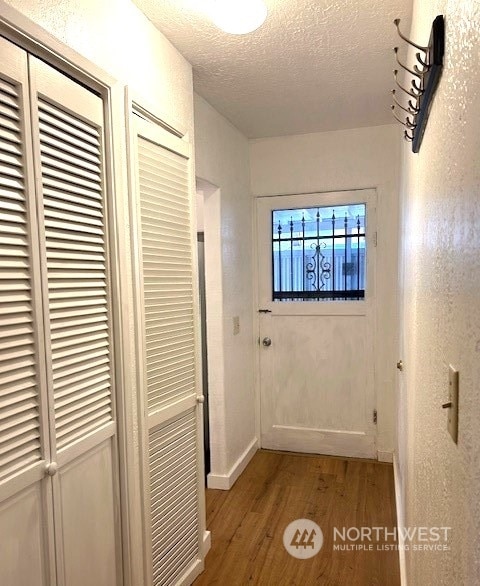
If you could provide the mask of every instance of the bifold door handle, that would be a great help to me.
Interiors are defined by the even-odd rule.
[[[397,368],[399,371],[403,371],[403,361],[401,360],[400,359],[397,363]]]
[[[267,347],[271,346],[272,342],[270,338],[269,337],[265,337],[262,341],[263,346]]]
[[[56,474],[58,470],[58,466],[56,462],[52,462],[47,465],[46,466],[46,471],[47,475],[52,477]]]
[[[205,396],[203,395],[198,395],[196,401],[197,399],[197,403],[202,404],[205,402]]]

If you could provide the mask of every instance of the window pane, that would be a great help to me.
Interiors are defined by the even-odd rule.
[[[365,238],[366,216],[366,204],[361,204],[303,209],[275,210],[272,214],[273,300],[278,301],[360,300],[365,298],[366,258],[366,242]]]

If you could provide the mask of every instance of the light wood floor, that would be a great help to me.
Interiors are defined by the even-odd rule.
[[[211,585],[238,586],[254,584],[264,586],[306,586],[315,584],[329,586],[396,586],[400,584],[398,556],[397,551],[333,551],[333,527],[388,526],[391,530],[396,524],[393,471],[392,465],[370,461],[263,451],[258,451],[231,491],[207,490],[207,528],[212,531],[212,548],[206,559],[206,571],[194,582],[195,586]],[[325,544],[316,556],[307,560],[298,560],[288,554],[283,545],[283,531],[289,523],[300,518],[312,519],[322,528]]]

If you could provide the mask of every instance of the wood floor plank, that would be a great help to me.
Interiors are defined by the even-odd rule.
[[[206,571],[194,582],[195,586],[238,586],[249,585],[272,586],[400,586],[398,552],[394,549],[377,551],[377,542],[373,551],[358,550],[340,551],[334,549],[333,528],[352,527],[388,527],[391,532],[396,524],[395,498],[392,465],[371,461],[259,450],[230,491],[206,490],[207,528],[212,531],[212,548],[206,559]],[[299,560],[290,555],[283,546],[283,533],[288,523],[301,518],[314,520],[321,528],[324,535],[324,544],[318,555],[306,560]],[[388,545],[395,546],[391,539]]]

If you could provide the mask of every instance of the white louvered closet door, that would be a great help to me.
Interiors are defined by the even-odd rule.
[[[137,185],[138,244],[140,264],[139,302],[143,305],[139,318],[142,348],[144,381],[143,385],[145,453],[145,509],[147,554],[151,585],[160,586],[188,583],[203,569],[202,541],[204,526],[203,498],[203,472],[201,468],[201,410],[198,406],[197,391],[197,344],[195,320],[196,313],[191,215],[191,169],[189,145],[156,125],[135,116],[135,142]]]
[[[47,383],[51,398],[51,454],[53,471],[53,493],[58,582],[59,586],[114,586],[121,583],[120,534],[118,511],[118,490],[112,332],[110,308],[109,257],[104,179],[103,102],[100,98],[35,58],[29,57],[39,228],[42,235],[40,245],[45,321],[46,355],[52,358],[47,367]]]
[[[27,53],[0,37],[0,211],[0,583],[4,586],[50,586],[55,583],[55,573],[52,536],[51,481],[46,472],[49,454],[47,391],[44,378],[42,314],[34,187],[31,149],[28,86]]]

